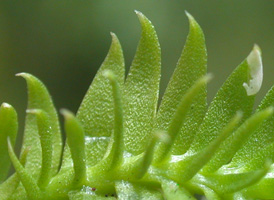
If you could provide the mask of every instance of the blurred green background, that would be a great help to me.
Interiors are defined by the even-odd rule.
[[[184,11],[186,10],[194,16],[204,30],[208,49],[208,70],[216,76],[209,86],[209,99],[210,101],[225,79],[232,71],[249,53],[255,42],[263,49],[264,73],[264,84],[257,101],[264,95],[274,82],[274,0],[268,0],[184,0],[70,0],[20,1],[8,0],[0,2],[0,101],[10,103],[17,109],[21,123],[20,132],[23,128],[22,124],[27,103],[26,85],[23,79],[13,76],[19,72],[29,72],[40,78],[47,86],[54,99],[55,104],[58,109],[64,107],[76,112],[79,105],[96,71],[107,53],[111,40],[109,32],[113,32],[117,34],[123,47],[127,66],[130,66],[140,35],[140,26],[134,10],[138,10],[142,12],[152,21],[156,28],[162,49],[162,71],[161,94],[162,94],[183,47],[188,31],[188,23]]]

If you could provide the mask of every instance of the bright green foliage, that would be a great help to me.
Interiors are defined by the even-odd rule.
[[[159,107],[158,102],[161,60],[160,46],[152,23],[141,12],[137,12],[142,28],[141,38],[132,65],[126,78],[123,54],[118,38],[111,32],[112,43],[108,54],[92,83],[76,115],[65,109],[60,110],[64,117],[64,128],[67,136],[62,158],[62,143],[59,122],[56,111],[46,88],[40,80],[27,73],[17,74],[27,80],[29,98],[23,144],[19,160],[13,150],[17,132],[17,113],[10,105],[3,103],[0,110],[0,200],[62,200],[139,199],[195,200],[195,194],[204,195],[208,200],[274,199],[274,168],[272,164],[274,159],[274,86],[267,94],[254,113],[253,108],[254,99],[262,84],[262,68],[261,51],[256,44],[249,55],[233,72],[220,89],[208,108],[206,98],[207,93],[206,86],[212,76],[206,75],[207,55],[203,32],[198,24],[191,15],[187,13],[190,26],[189,35],[175,70]],[[11,162],[15,169],[16,173],[6,179]]]
[[[7,138],[9,137],[12,144],[13,145],[14,145],[16,138],[18,126],[17,119],[17,114],[13,107],[6,103],[3,103],[0,108],[0,119],[1,123],[0,124],[0,156],[1,160],[0,165],[0,181],[4,181],[6,177],[10,166],[10,160],[8,156],[8,148]]]

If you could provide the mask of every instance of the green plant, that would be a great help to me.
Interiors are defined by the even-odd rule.
[[[43,83],[32,75],[25,73],[17,74],[27,80],[29,98],[23,144],[19,161],[13,150],[17,132],[17,113],[8,103],[3,103],[0,110],[0,182],[0,200],[45,199],[116,199],[195,199],[195,194],[205,195],[209,199],[274,199],[274,183],[272,163],[274,139],[273,118],[274,88],[269,91],[258,108],[253,113],[253,106],[255,95],[260,89],[262,81],[262,63],[260,50],[256,45],[247,58],[239,65],[222,86],[207,109],[206,86],[211,76],[206,74],[207,56],[203,32],[192,16],[187,13],[190,25],[190,31],[183,51],[158,109],[158,99],[161,61],[160,48],[156,34],[152,24],[143,14],[137,12],[142,28],[142,34],[135,57],[128,75],[125,80],[124,60],[120,44],[116,36],[112,34],[112,44],[108,54],[92,83],[76,115],[65,109],[61,110],[65,120],[66,143],[63,151],[58,117],[50,97]],[[16,172],[6,180],[10,164],[10,159]]]

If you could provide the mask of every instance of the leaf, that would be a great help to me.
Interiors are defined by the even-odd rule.
[[[209,143],[217,137],[220,132],[234,115],[238,111],[243,111],[243,120],[250,116],[253,110],[254,96],[248,96],[244,87],[243,88],[243,83],[248,82],[249,78],[250,69],[248,64],[245,59],[234,71],[219,90],[217,94],[210,105],[202,124],[201,125],[190,148],[191,155],[198,152],[205,148]]]
[[[273,130],[274,122],[274,116],[271,116],[269,119],[265,120],[255,132],[248,140],[242,148],[236,153],[231,162],[230,166],[239,166],[244,165],[245,170],[254,170],[260,168],[264,162],[267,157],[272,158],[274,154],[273,146],[274,138],[274,128]],[[259,106],[256,112],[258,112],[270,106],[274,106],[274,87],[272,87],[266,95]]]
[[[86,179],[86,161],[85,144],[84,131],[82,126],[78,120],[70,111],[63,109],[62,108],[61,112],[64,116],[65,120],[65,129],[67,136],[67,142],[69,146],[73,162],[74,170],[75,174],[74,175],[74,181],[78,186],[78,184],[82,184]]]
[[[186,182],[192,178],[212,157],[215,153],[224,140],[231,134],[234,128],[238,123],[241,120],[242,114],[238,112],[230,121],[225,127],[217,138],[212,141],[205,149],[194,156],[194,157],[188,164],[185,168],[180,170],[182,173],[182,177],[181,175],[180,179],[182,182]],[[177,177],[180,173],[180,171],[177,175]]]
[[[124,146],[124,126],[122,101],[122,97],[121,92],[119,87],[119,83],[115,75],[112,71],[107,70],[104,74],[109,80],[111,84],[113,92],[114,106],[114,128],[112,136],[112,142],[108,145],[111,145],[111,150],[109,154],[112,158],[110,159],[113,160],[109,164],[110,168],[114,168],[118,167],[122,164],[123,160]]]
[[[274,192],[273,188],[274,182],[274,177],[272,171],[273,173],[273,167],[271,167],[270,173],[269,173],[260,181],[258,183],[251,186],[243,190],[244,195],[248,197],[248,199],[273,199],[274,197]]]
[[[161,57],[160,47],[156,33],[152,24],[142,13],[136,11],[137,15],[139,18],[142,28],[141,38],[131,67],[125,83],[124,93],[125,101],[125,137],[125,146],[127,151],[135,155],[142,153],[145,149],[149,138],[152,132],[154,126],[158,99],[160,75],[161,60],[160,55]]]
[[[261,111],[256,113],[249,118],[221,145],[219,150],[205,167],[202,172],[212,172],[216,170],[222,166],[223,165],[228,163],[232,158],[238,150],[246,141],[246,140],[256,129],[263,121],[273,115],[274,108],[272,106]]]
[[[13,146],[14,146],[16,139],[18,127],[17,114],[14,108],[10,105],[6,103],[3,103],[0,108],[0,158],[1,162],[0,163],[0,183],[6,179],[10,166],[10,161],[9,157],[8,152],[7,138],[9,137]]]
[[[17,173],[15,173],[7,179],[4,183],[0,184],[0,199],[3,200],[10,200],[10,198],[15,192],[18,187],[20,180]],[[21,153],[20,163],[24,166],[26,162],[26,158],[29,150],[27,149],[26,149]],[[7,148],[8,150],[8,147]]]
[[[166,90],[157,115],[157,128],[161,130],[167,130],[177,107],[183,96],[190,87],[200,78],[206,74],[207,64],[207,53],[206,49],[204,36],[202,30],[198,24],[195,20],[191,15],[187,13],[189,20],[190,28],[189,33],[184,49],[178,62],[175,70]],[[194,135],[202,120],[205,114],[207,105],[206,86],[205,86],[193,101],[191,108],[191,112],[188,113],[186,117],[185,122],[181,129],[177,139],[174,144],[173,153],[178,155],[184,153],[189,147],[193,139]]]
[[[49,118],[49,123],[54,134],[52,139],[53,143],[52,168],[53,173],[56,173],[59,167],[60,163],[61,154],[62,148],[62,142],[60,129],[59,122],[56,111],[50,96],[46,88],[42,82],[38,79],[30,74],[25,73],[21,73],[16,76],[22,76],[27,81],[28,89],[28,109],[42,109],[48,114]],[[26,117],[24,136],[22,150],[23,152],[25,148],[29,149],[28,156],[25,167],[27,171],[36,176],[37,176],[40,171],[41,161],[41,146],[38,132],[38,128],[36,122],[36,117],[32,114],[28,113]]]
[[[178,105],[174,115],[171,121],[167,130],[168,135],[170,139],[171,140],[167,143],[160,143],[160,144],[157,150],[159,155],[157,155],[156,160],[158,162],[162,162],[165,158],[166,160],[170,158],[170,151],[172,147],[178,136],[178,134],[184,122],[185,118],[191,107],[192,101],[199,93],[204,87],[211,78],[209,74],[198,79],[194,85],[190,88],[188,90],[182,98]]]
[[[52,152],[53,154],[52,143],[53,143],[52,138],[53,133],[51,129],[51,127],[49,123],[49,117],[46,112],[40,109],[33,109],[31,110],[27,110],[27,113],[35,114],[37,123],[38,131],[40,138],[41,145],[42,151],[42,163],[40,176],[38,182],[39,187],[41,188],[45,188],[48,184],[49,183],[51,178],[52,178],[51,168],[52,164]]]
[[[15,154],[9,138],[8,139],[8,149],[10,158],[17,173],[19,178],[23,185],[25,189],[30,200],[37,200],[41,199],[42,195],[42,194],[39,188],[31,174],[27,172],[27,171],[22,165],[18,159]]]
[[[115,34],[112,33],[112,43],[107,56],[104,61],[97,73],[92,83],[85,96],[77,113],[77,117],[83,125],[84,127],[85,134],[92,137],[97,136],[110,136],[112,132],[113,128],[113,118],[114,114],[113,109],[113,101],[112,88],[109,80],[105,77],[103,72],[106,70],[109,70],[113,72],[117,78],[120,87],[123,85],[124,81],[125,68],[124,67],[124,60],[122,51],[121,46],[118,39]]]
[[[19,185],[19,181],[20,181],[17,174],[14,174],[8,178],[5,182],[0,185],[0,199],[3,200],[8,200],[9,198],[14,192],[18,186]]]
[[[248,187],[256,183],[262,179],[270,169],[270,163],[268,162],[263,169],[258,170],[244,173],[232,174],[215,173],[211,175],[207,175],[206,178],[199,178],[201,183],[211,188],[219,194],[224,194],[236,192]]]
[[[121,46],[118,39],[115,34],[111,33],[112,39],[112,43],[107,56],[104,61],[97,73],[92,83],[85,96],[77,113],[77,117],[80,121],[84,128],[86,138],[94,138],[94,140],[89,140],[93,143],[87,142],[87,149],[91,148],[96,151],[91,152],[87,151],[88,154],[87,157],[92,156],[96,160],[101,160],[105,153],[106,148],[103,148],[108,145],[109,139],[103,137],[110,137],[114,129],[114,102],[112,92],[112,88],[109,80],[105,77],[103,72],[106,70],[110,70],[114,73],[117,78],[120,88],[123,86],[125,73],[124,60],[122,51]],[[87,159],[87,166],[91,166],[97,164],[91,159]],[[101,137],[100,141],[97,144],[97,141],[94,137]],[[93,149],[95,145],[97,148]]]

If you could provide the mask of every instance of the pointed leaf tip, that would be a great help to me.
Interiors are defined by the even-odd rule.
[[[15,76],[23,76],[28,74],[26,73],[23,72],[15,74]]]
[[[186,16],[190,19],[188,20],[193,20],[194,18],[189,12],[185,10],[185,12]]]
[[[262,62],[261,51],[258,45],[255,44],[252,51],[251,52],[248,56],[247,58],[247,62],[249,67],[250,75],[250,79],[248,83],[243,83],[243,86],[246,90],[248,96],[254,95],[258,93],[262,85],[263,77],[263,66]]]
[[[144,16],[143,13],[137,10],[135,10],[133,11],[137,14],[136,15],[140,16]]]
[[[112,40],[112,46],[114,43],[116,48],[119,47],[120,47],[120,43],[118,38],[115,33],[111,32],[110,33]]]
[[[195,19],[189,12],[185,11],[185,13],[189,21],[190,26],[194,27],[193,26],[195,27],[196,26],[200,27],[199,26],[199,25],[196,21]]]
[[[142,12],[138,11],[135,10],[136,15],[137,15],[142,27],[146,26],[146,23],[148,23],[153,27],[152,23],[151,22]]]

